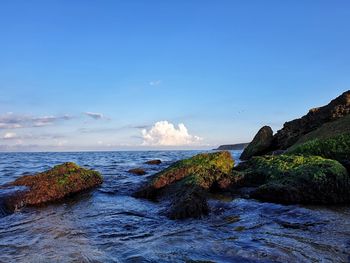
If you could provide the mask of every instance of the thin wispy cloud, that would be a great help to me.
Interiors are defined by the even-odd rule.
[[[150,127],[150,125],[126,125],[124,126],[118,127],[100,128],[80,128],[79,127],[78,132],[83,133],[112,133],[124,130],[133,129],[145,129]]]
[[[161,84],[163,82],[160,80],[153,80],[155,81],[150,81],[149,84],[151,86],[157,86]]]
[[[10,113],[5,113],[7,114],[0,115],[0,129],[17,129],[21,128],[38,127],[42,127],[52,125],[60,121],[66,121],[72,119],[73,117],[68,115],[58,116],[38,116],[22,115]]]
[[[88,112],[84,112],[85,115],[92,118],[93,119],[97,120],[105,118],[104,117],[104,115],[100,113]]]
[[[149,146],[183,146],[198,145],[202,141],[201,137],[189,134],[188,130],[182,122],[176,127],[171,123],[167,121],[159,121],[154,124],[149,130],[145,129],[142,130],[142,135],[143,141],[142,145]]]

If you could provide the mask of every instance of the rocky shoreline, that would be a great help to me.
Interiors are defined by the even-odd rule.
[[[210,213],[208,200],[213,193],[256,199],[262,201],[285,204],[319,204],[323,205],[350,204],[350,91],[347,91],[327,105],[319,108],[310,110],[308,114],[299,119],[287,122],[281,130],[274,134],[271,128],[267,126],[262,127],[249,145],[244,150],[240,158],[246,161],[236,165],[229,151],[219,151],[211,153],[203,153],[174,163],[162,171],[152,176],[132,195],[136,198],[143,198],[152,201],[170,202],[166,214],[170,219],[200,218]],[[68,196],[87,190],[95,188],[102,184],[103,178],[98,172],[82,168],[73,163],[64,163],[44,172],[30,176],[26,175],[2,187],[7,190],[16,187],[23,187],[0,197],[1,209],[12,212],[26,206],[36,206],[59,201]],[[144,175],[148,172],[143,168],[136,168],[128,171],[136,175]],[[162,160],[148,160],[145,165],[160,165]]]

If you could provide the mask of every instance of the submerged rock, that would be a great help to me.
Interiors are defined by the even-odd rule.
[[[99,172],[82,168],[73,163],[63,163],[65,164],[58,165],[47,171],[39,173],[35,175],[27,175],[21,177],[8,185],[11,186],[24,186],[28,189],[22,191],[18,191],[5,199],[6,209],[13,211],[22,207],[40,205],[49,202],[56,201],[68,196],[97,186],[103,183],[103,179]]]
[[[256,190],[252,192],[251,197],[265,201],[288,204],[295,204],[299,203],[308,204],[332,204],[345,203],[350,201],[350,178],[345,168],[338,161],[327,159],[317,156],[279,155],[281,156],[273,156],[255,157],[250,160],[243,172],[247,176],[253,181],[259,182],[260,186]]]
[[[170,210],[168,214],[169,218],[172,219],[198,218],[200,218],[204,215],[207,215],[209,212],[209,207],[207,201],[207,194],[201,187],[193,186],[195,187],[185,188],[179,191],[173,199]]]
[[[273,137],[273,132],[270,126],[263,126],[258,132],[255,136],[253,140],[244,150],[240,158],[240,159],[245,160],[247,160],[254,156],[266,154],[270,149],[272,143]]]
[[[145,175],[146,173],[146,171],[144,169],[140,168],[136,168],[128,170],[128,172],[136,175]]]
[[[231,172],[234,165],[234,162],[229,152],[223,151],[224,152],[208,153],[199,154],[191,158],[179,161],[154,176],[150,182],[135,193],[133,196],[147,199],[156,200],[159,195],[167,195],[173,200],[168,214],[170,218],[176,219],[180,219],[192,217],[197,218],[208,213],[209,210],[207,202],[207,192],[222,178],[231,176]]]
[[[145,164],[152,165],[158,165],[162,163],[162,161],[158,159],[154,159],[156,160],[150,160],[145,162]]]

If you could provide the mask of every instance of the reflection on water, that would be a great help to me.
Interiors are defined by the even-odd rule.
[[[0,183],[3,184],[13,180],[24,173],[34,173],[66,161],[74,161],[80,165],[98,170],[103,174],[105,181],[101,188],[67,200],[62,204],[55,204],[38,208],[26,208],[19,212],[0,218],[0,262],[184,262],[194,260],[203,260],[220,262],[350,262],[350,207],[332,207],[334,208],[287,206],[257,202],[253,200],[237,199],[232,200],[217,198],[210,200],[211,212],[209,216],[201,220],[172,221],[161,215],[165,205],[132,198],[130,195],[140,183],[144,182],[148,176],[164,168],[173,161],[191,156],[197,153],[192,151],[175,151],[173,152],[103,152],[67,153],[0,153]],[[127,173],[127,169],[144,166],[150,172],[145,176],[138,176]],[[142,164],[147,160],[158,158],[164,160],[161,166],[150,166]],[[240,153],[232,152],[236,158]]]

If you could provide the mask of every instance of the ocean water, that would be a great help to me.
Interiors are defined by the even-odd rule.
[[[0,185],[11,181],[25,173],[33,173],[45,170],[61,162],[73,161],[85,167],[99,170],[104,175],[104,183],[100,188],[65,200],[61,203],[35,208],[26,208],[18,212],[0,218],[0,262],[182,262],[201,261],[224,262],[350,262],[350,207],[319,207],[287,206],[242,199],[216,199],[210,200],[211,211],[208,217],[198,220],[191,219],[180,221],[170,220],[161,213],[166,209],[165,205],[131,197],[132,192],[151,175],[177,160],[192,156],[198,151],[150,151],[148,152],[90,152],[68,153],[0,153]],[[142,166],[147,169],[149,175],[141,176],[129,174],[126,170]],[[156,158],[162,160],[163,164],[159,166],[143,165],[145,161]],[[232,152],[236,160],[240,152]]]

